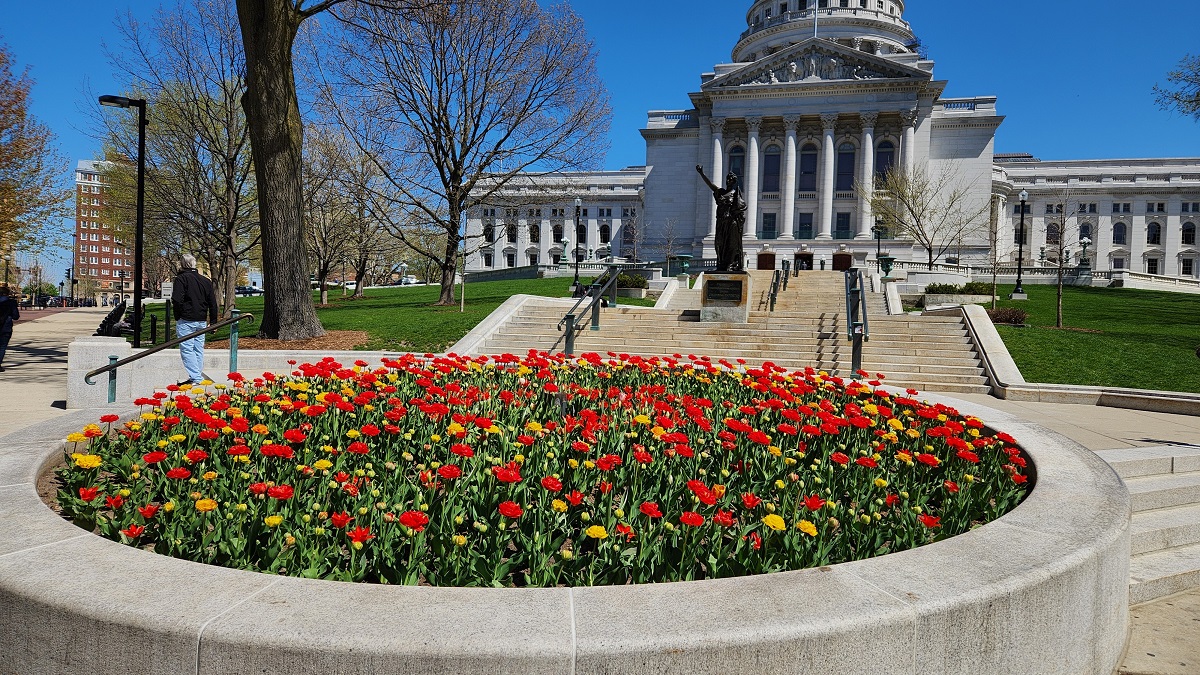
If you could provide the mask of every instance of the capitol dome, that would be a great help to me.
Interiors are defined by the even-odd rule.
[[[754,61],[814,36],[814,20],[818,36],[866,52],[881,55],[914,53],[919,43],[908,24],[903,18],[904,0],[756,0],[747,12],[747,30],[743,32],[732,52],[733,61],[741,63]]]

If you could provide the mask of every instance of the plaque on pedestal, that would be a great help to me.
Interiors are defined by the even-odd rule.
[[[712,272],[704,274],[702,292],[701,321],[712,322],[747,323],[749,316],[749,299],[751,295],[751,278],[748,274],[735,272]]]

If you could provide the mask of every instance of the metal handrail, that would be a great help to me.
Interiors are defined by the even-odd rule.
[[[845,277],[848,339],[852,342],[852,370],[857,371],[861,369],[863,342],[869,341],[869,328],[866,309],[866,292],[861,270],[853,267],[845,271]]]
[[[777,299],[780,287],[780,278],[781,274],[779,270],[775,270],[773,273],[771,285],[769,291],[768,299],[769,301],[769,311],[774,312]]]
[[[109,356],[110,364],[90,371],[84,375],[84,382],[89,385],[96,385],[92,378],[105,373],[109,373],[109,403],[115,402],[116,369],[164,350],[178,345],[199,335],[203,335],[214,332],[228,326],[233,326],[230,335],[230,372],[237,372],[237,333],[236,324],[244,320],[253,320],[254,316],[250,314],[241,314],[234,310],[235,316],[212,325],[200,331],[195,332],[146,349],[139,353],[118,361],[116,356]]]
[[[604,285],[592,284],[589,288],[588,293],[579,299],[560,321],[556,327],[560,330],[565,330],[565,336],[564,354],[573,355],[575,334],[582,329],[582,324],[577,324],[575,319],[581,314],[591,311],[591,331],[600,331],[600,309],[602,296],[611,288],[611,302],[615,307],[617,295],[617,278],[619,269],[618,265],[611,265],[608,270],[608,280]],[[590,297],[590,303],[576,315],[576,311]]]

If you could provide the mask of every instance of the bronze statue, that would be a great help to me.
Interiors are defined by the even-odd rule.
[[[747,207],[739,189],[737,175],[731,171],[726,178],[726,185],[723,189],[714,184],[704,173],[701,165],[696,165],[696,170],[713,193],[717,207],[715,245],[717,258],[717,272],[741,272],[744,268],[742,245],[743,230],[745,222]]]

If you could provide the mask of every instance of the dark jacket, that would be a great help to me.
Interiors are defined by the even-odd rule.
[[[174,279],[171,301],[176,318],[180,320],[218,322],[217,307],[212,282],[193,269],[183,269]]]
[[[4,295],[0,295],[0,333],[11,333],[13,329],[13,325],[15,321],[20,319],[19,305],[16,298]]]

